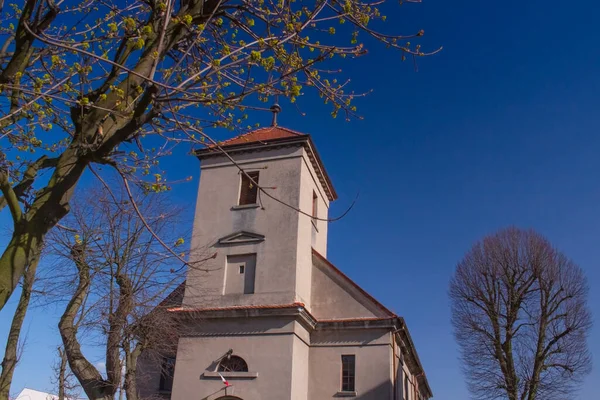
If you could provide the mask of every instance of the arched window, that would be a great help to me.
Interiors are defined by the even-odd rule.
[[[217,371],[220,372],[248,372],[248,366],[244,359],[234,355],[230,355],[232,356],[227,357],[220,361]]]

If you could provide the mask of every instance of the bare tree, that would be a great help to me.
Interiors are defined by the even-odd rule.
[[[57,349],[58,358],[53,368],[55,374],[54,379],[54,383],[57,387],[58,396],[58,400],[75,400],[79,398],[80,390],[80,386],[75,381],[75,377],[68,366],[68,359],[63,347],[59,346]]]
[[[3,43],[0,49],[0,192],[0,209],[8,209],[14,224],[12,237],[0,256],[0,309],[5,305],[28,265],[37,261],[47,233],[68,213],[74,191],[84,173],[101,164],[118,170],[124,181],[138,181],[151,191],[166,191],[169,183],[158,165],[159,158],[173,153],[173,147],[179,145],[203,146],[209,143],[220,147],[206,132],[206,128],[222,128],[240,131],[247,129],[248,111],[265,110],[263,104],[275,98],[294,104],[305,93],[311,92],[332,108],[332,115],[356,116],[353,100],[362,95],[349,89],[349,80],[339,74],[339,62],[365,55],[364,38],[399,51],[398,60],[426,55],[414,41],[424,34],[421,30],[405,36],[395,32],[401,21],[387,23],[379,8],[384,1],[376,0],[270,1],[222,0],[134,0],[130,1],[26,0],[4,8],[0,16],[0,35]],[[39,176],[47,172],[48,179]]]
[[[535,232],[510,228],[487,237],[475,244],[458,265],[450,286],[450,297],[452,305],[452,321],[457,341],[460,347],[465,374],[473,397],[479,399],[541,400],[572,399],[583,377],[590,371],[591,361],[587,346],[587,336],[591,327],[591,318],[587,303],[588,286],[582,270],[562,253],[557,250],[543,237]]]
[[[171,238],[172,246],[179,247],[184,240],[175,236],[177,229],[176,209],[160,201],[156,194],[144,198],[138,205],[146,217],[142,221],[125,196],[111,198],[106,191],[92,190],[82,201],[81,206],[76,202],[70,215],[66,220],[68,228],[55,231],[49,237],[49,250],[62,260],[63,268],[74,268],[77,273],[75,280],[59,283],[70,288],[70,297],[59,323],[59,328],[69,366],[89,399],[113,399],[120,389],[132,400],[137,398],[136,378],[137,360],[142,351],[172,345],[177,325],[166,313],[155,311],[163,298],[181,284],[185,269],[175,267],[182,265],[158,243],[147,227],[164,238]],[[84,347],[94,341],[105,349],[105,372],[100,371],[84,354]]]

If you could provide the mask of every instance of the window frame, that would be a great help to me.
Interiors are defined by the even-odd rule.
[[[317,194],[313,189],[312,204],[312,221],[315,225],[317,223],[318,217],[318,199],[319,199]]]
[[[259,171],[243,171],[241,173],[239,193],[238,200],[238,206],[248,206],[258,204],[258,187],[260,176]]]
[[[356,354],[342,354],[341,357],[341,392],[356,392]],[[348,380],[346,383],[346,379]]]

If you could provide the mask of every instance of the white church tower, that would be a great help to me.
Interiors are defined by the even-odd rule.
[[[179,318],[186,329],[178,341],[176,354],[166,354],[162,367],[143,361],[139,373],[147,379],[140,385],[143,395],[156,395],[175,400],[319,400],[347,397],[365,400],[423,400],[431,397],[431,391],[404,321],[372,297],[327,260],[327,235],[329,207],[336,194],[310,136],[277,126],[275,113],[274,124],[203,149],[196,153],[202,164],[192,243],[192,257],[183,295],[170,295],[168,310]]]
[[[203,261],[189,271],[184,300],[185,306],[194,306],[282,305],[300,302],[310,309],[311,291],[312,248],[326,257],[327,245],[327,222],[329,203],[337,197],[310,136],[277,126],[272,126],[251,132],[222,143],[219,147],[227,151],[227,156],[216,146],[197,151],[197,155],[201,162],[201,175],[197,201],[192,248],[197,250],[193,262],[213,254],[216,258]]]

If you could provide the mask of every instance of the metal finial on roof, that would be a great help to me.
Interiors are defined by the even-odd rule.
[[[273,113],[272,126],[277,126],[277,119],[278,113],[280,113],[282,109],[281,108],[279,104],[275,103],[270,107],[270,111]]]

